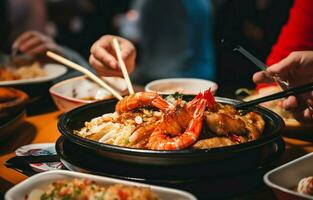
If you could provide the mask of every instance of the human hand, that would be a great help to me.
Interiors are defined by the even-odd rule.
[[[34,57],[40,61],[46,61],[49,59],[45,56],[47,51],[52,51],[59,54],[63,54],[62,52],[62,48],[55,43],[52,38],[49,37],[39,32],[35,31],[27,31],[20,35],[15,41],[12,47],[17,50],[23,53],[32,57]]]
[[[262,71],[254,74],[253,79],[255,83],[268,83],[274,81],[266,74],[268,73],[271,75],[277,75],[283,80],[288,81],[290,87],[294,87],[306,84],[313,82],[313,51],[299,51],[297,52],[292,52],[289,56],[277,63],[269,67],[266,72]],[[290,96],[284,100],[282,106],[287,110],[292,111],[297,119],[302,121],[309,120],[313,120],[313,91],[296,97],[294,96]]]
[[[91,50],[91,54],[89,58],[90,63],[100,75],[107,76],[122,76],[122,73],[118,66],[118,62],[112,42],[113,42],[113,38],[117,38],[121,48],[121,54],[126,66],[129,74],[134,70],[136,54],[136,50],[133,44],[129,41],[123,38],[115,36],[109,35],[103,36],[92,45]]]

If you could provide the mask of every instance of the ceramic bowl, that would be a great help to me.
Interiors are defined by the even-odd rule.
[[[57,107],[61,110],[65,112],[69,111],[77,107],[100,100],[104,100],[114,98],[108,91],[101,87],[84,76],[81,76],[69,79],[60,82],[52,86],[49,91]],[[127,89],[126,83],[123,78],[117,77],[103,77],[104,81],[121,93]]]
[[[195,95],[206,90],[210,88],[212,93],[213,93],[214,95],[218,88],[218,86],[215,82],[207,80],[202,79],[190,78],[172,78],[168,79],[163,79],[155,80],[149,83],[145,86],[145,91],[153,91],[157,92],[161,94],[172,94],[176,92],[178,92],[182,94],[191,95]]]

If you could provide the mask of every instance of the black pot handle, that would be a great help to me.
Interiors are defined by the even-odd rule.
[[[273,142],[267,145],[269,146],[269,147],[266,152],[262,152],[263,155],[260,156],[264,158],[265,159],[261,159],[260,168],[264,168],[269,167],[275,162],[276,162],[279,157],[285,152],[285,143],[281,136],[279,138],[277,139]]]

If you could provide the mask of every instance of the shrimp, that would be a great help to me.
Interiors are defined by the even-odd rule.
[[[117,113],[127,112],[135,109],[141,107],[147,106],[151,106],[151,105],[156,107],[163,111],[172,108],[172,105],[170,104],[166,101],[158,94],[154,92],[139,92],[125,97],[117,103],[116,108]]]
[[[133,145],[140,142],[143,139],[151,135],[151,134],[154,130],[156,128],[157,124],[156,122],[151,122],[153,123],[143,124],[136,129],[129,138],[130,145]]]
[[[214,98],[210,91],[211,90],[207,90],[203,93],[205,94],[200,93],[192,100],[182,106],[181,103],[179,99],[173,109],[169,110],[164,116],[162,125],[161,123],[160,125],[164,131],[173,136],[177,135],[182,132],[187,128],[190,121],[191,120],[199,102],[203,98],[207,100],[207,105],[206,105],[210,110],[216,108],[216,103]]]
[[[204,99],[204,98],[199,101],[191,119],[185,131],[185,132],[182,133],[174,137],[170,137],[164,129],[162,127],[164,126],[158,126],[151,135],[149,139],[149,141],[147,145],[147,148],[155,150],[177,150],[186,148],[194,144],[197,140],[200,134],[202,129],[203,119],[204,112],[207,105],[207,99]]]

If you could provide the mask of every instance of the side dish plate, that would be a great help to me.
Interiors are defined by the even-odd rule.
[[[292,189],[296,187],[301,179],[306,177],[313,176],[313,172],[312,168],[313,164],[313,152],[292,161],[274,169],[270,171],[264,175],[264,180],[265,184],[271,188],[274,192],[278,200],[290,199],[295,200],[313,200],[313,196],[298,193]]]
[[[47,75],[43,77],[34,78],[30,79],[24,79],[8,81],[0,81],[0,86],[7,86],[26,85],[38,83],[48,82],[53,80],[54,79],[63,75],[67,72],[67,68],[66,67],[62,65],[56,64],[50,63],[52,64],[46,64],[43,66],[43,70],[45,71]]]
[[[35,175],[18,184],[12,188],[7,192],[5,196],[5,200],[9,200],[24,199],[29,194],[31,190],[44,187],[54,181],[64,179],[83,178],[88,179],[94,181],[98,184],[102,185],[115,184],[122,184],[132,186],[146,187],[151,188],[151,190],[155,192],[161,199],[169,199],[192,200],[196,200],[195,196],[187,192],[181,191],[182,190],[173,189],[145,184],[138,183],[116,179],[87,174],[75,172],[60,170],[54,170],[56,171],[45,172]]]

